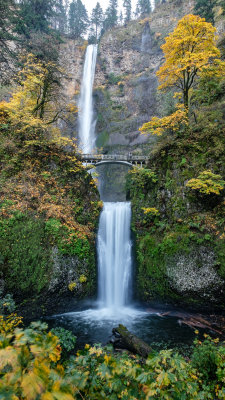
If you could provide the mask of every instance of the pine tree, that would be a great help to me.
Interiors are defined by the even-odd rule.
[[[70,3],[69,16],[69,29],[70,35],[74,38],[78,38],[85,34],[87,30],[89,22],[87,12],[85,7],[81,1],[82,0],[74,0]]]
[[[67,20],[66,9],[63,3],[63,0],[57,0],[55,4],[55,8],[54,9],[55,13],[54,18],[54,28],[60,32],[61,33],[65,33],[67,29]]]
[[[101,7],[99,2],[97,2],[96,6],[92,11],[91,18],[91,22],[93,26],[93,34],[95,38],[96,43],[97,42],[99,34],[100,30],[101,31],[103,20],[103,11]]]
[[[150,0],[138,0],[136,10],[136,16],[142,16],[146,14],[149,14],[151,11],[151,7]]]
[[[14,0],[0,0],[0,16],[1,14],[0,23],[0,64],[8,63],[11,57],[15,56],[15,52],[10,44],[10,41],[16,41],[17,39],[16,35],[13,33],[15,30],[15,4]],[[0,68],[1,71],[1,65]]]
[[[123,2],[123,6],[125,10],[125,22],[129,22],[131,19],[131,12],[132,8],[131,4],[131,0],[124,0]]]
[[[197,0],[195,5],[194,12],[196,14],[203,18],[205,18],[207,22],[215,23],[214,22],[214,14],[213,9],[217,4],[217,0]]]
[[[119,24],[122,25],[123,25],[123,22],[124,20],[122,11],[120,11],[119,20]]]
[[[49,32],[49,27],[51,19],[53,18],[55,13],[54,10],[55,0],[22,0],[19,5],[20,9],[20,19],[17,25],[17,29],[18,33],[28,36],[31,31],[39,31],[47,33]]]
[[[109,2],[109,6],[106,11],[105,15],[105,19],[103,25],[103,29],[106,30],[112,28],[116,26],[118,22],[117,9],[118,11],[118,4],[117,0],[110,0]]]

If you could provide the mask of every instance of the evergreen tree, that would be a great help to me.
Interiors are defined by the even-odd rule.
[[[65,33],[67,29],[67,20],[66,9],[63,3],[63,0],[57,0],[55,4],[54,13],[55,11],[53,22],[53,27],[61,33]]]
[[[97,42],[99,33],[101,31],[103,20],[103,11],[101,7],[99,2],[97,2],[96,6],[92,11],[91,18],[91,22],[93,26],[93,34],[92,34],[95,38],[95,42]]]
[[[149,14],[151,11],[151,7],[150,0],[138,0],[136,10],[136,16],[142,16],[146,14]]]
[[[116,26],[118,22],[118,18],[117,14],[118,8],[118,4],[117,0],[110,0],[109,2],[109,6],[106,11],[105,15],[105,19],[103,25],[103,29],[106,30],[112,28]]]
[[[39,31],[47,33],[50,31],[49,27],[51,19],[53,18],[55,13],[54,10],[55,0],[22,0],[20,4],[20,18],[17,25],[17,32],[21,34],[28,36],[31,31]]]
[[[122,25],[123,25],[123,20],[124,20],[122,11],[120,11],[119,20],[119,24]]]
[[[123,6],[125,10],[125,22],[129,22],[131,19],[131,12],[132,8],[131,4],[131,0],[123,0]]]
[[[0,23],[0,61],[1,65],[6,63],[8,64],[10,58],[15,55],[15,53],[11,45],[10,46],[10,41],[15,41],[18,39],[14,33],[15,23],[16,18],[15,11],[16,9],[14,0],[0,0],[0,16],[1,14]],[[0,71],[1,67],[0,65]]]
[[[70,35],[74,38],[78,38],[85,34],[87,30],[89,22],[87,12],[85,7],[81,1],[82,0],[74,0],[70,3],[69,16],[69,29]]]
[[[195,8],[194,9],[194,13],[198,15],[203,18],[205,18],[207,22],[215,23],[214,22],[214,14],[213,9],[217,4],[217,0],[196,0]]]

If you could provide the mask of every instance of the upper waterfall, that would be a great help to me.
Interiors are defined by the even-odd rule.
[[[92,95],[97,55],[97,45],[88,45],[85,56],[85,61],[83,71],[83,75],[81,87],[81,93],[79,101],[79,145],[81,150],[85,153],[92,153],[95,143],[95,125],[93,109],[93,100]]]

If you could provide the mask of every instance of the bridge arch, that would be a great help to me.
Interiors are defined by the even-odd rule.
[[[133,167],[133,164],[129,162],[124,160],[125,161],[121,160],[102,160],[98,162],[97,162],[94,164],[96,167],[101,165],[112,164],[117,164],[124,165],[128,166]]]

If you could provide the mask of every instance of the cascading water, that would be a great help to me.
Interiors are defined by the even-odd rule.
[[[98,298],[102,307],[111,310],[118,310],[126,305],[128,301],[130,291],[131,271],[131,249],[130,230],[131,208],[130,203],[126,202],[117,202],[115,203],[105,203],[100,219],[98,238],[99,289],[99,294]],[[79,105],[79,139],[80,149],[86,153],[91,153],[94,147],[95,137],[94,133],[95,125],[93,118],[93,105],[92,94],[96,63],[97,51],[97,45],[89,45],[86,51]]]
[[[92,95],[96,64],[97,54],[97,45],[89,45],[86,51],[82,82],[81,87],[81,93],[79,103],[79,146],[81,150],[85,153],[92,153],[95,143],[95,125],[93,109],[93,99]]]
[[[102,307],[108,308],[111,311],[118,311],[128,303],[130,294],[131,278],[131,243],[130,232],[131,206],[129,202],[106,202],[101,215],[98,234],[98,268],[99,272],[98,289],[99,290],[98,299]]]

